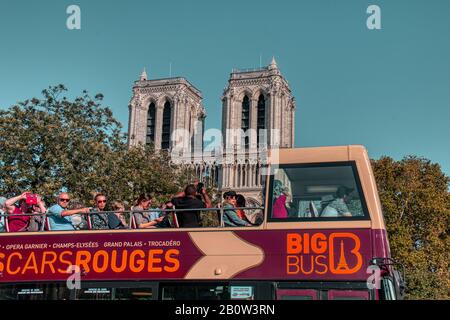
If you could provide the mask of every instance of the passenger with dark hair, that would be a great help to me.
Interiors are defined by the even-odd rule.
[[[36,195],[37,200],[37,204],[33,204],[29,207],[29,211],[26,213],[33,214],[30,218],[27,229],[27,231],[34,232],[43,230],[44,228],[45,219],[44,214],[45,214],[47,210],[44,202],[40,196]]]
[[[202,191],[204,188],[204,183],[201,182],[197,179],[195,179],[191,185],[192,185],[195,187],[196,191],[196,198],[206,203],[206,200],[204,200],[203,192]],[[176,194],[173,198],[185,197],[185,191],[183,190]]]
[[[323,211],[321,212],[320,217],[351,217],[352,215],[348,207],[346,202],[350,199],[350,195],[354,189],[343,186],[339,186],[336,192],[333,200],[325,206]]]
[[[164,220],[163,216],[160,217],[158,212],[144,212],[149,209],[152,202],[153,197],[149,193],[145,193],[141,194],[136,202],[136,205],[132,208],[133,214],[134,219],[136,224],[136,228],[142,229],[147,228],[156,228],[158,224]]]
[[[237,194],[236,197],[236,207],[238,208],[236,211],[237,216],[242,220],[248,222],[249,222],[247,216],[246,218],[245,210],[239,208],[245,208],[246,206],[246,201],[245,197],[241,194]]]
[[[128,227],[128,225],[124,216],[125,206],[123,202],[119,201],[114,201],[111,207],[112,211],[114,211],[114,213],[109,215],[109,225],[111,229],[123,229]]]
[[[91,212],[95,212],[91,215],[92,224],[92,228],[95,229],[109,229],[108,217],[108,213],[101,213],[105,210],[107,202],[107,199],[105,195],[101,193],[97,193],[94,198],[96,206],[91,211]]]
[[[175,207],[175,209],[190,209],[211,208],[211,201],[204,187],[200,190],[202,200],[197,198],[197,189],[195,185],[191,184],[185,188],[183,196],[179,196],[172,199],[171,202]],[[200,212],[197,210],[190,211],[184,211],[176,213],[178,222],[180,227],[187,228],[195,228],[201,226]]]
[[[224,193],[224,200],[225,198],[223,209],[224,207],[224,213],[223,217],[224,225],[227,227],[248,226],[252,225],[248,222],[242,219],[238,216],[236,206],[237,208],[236,199],[237,195],[235,191],[229,191]]]

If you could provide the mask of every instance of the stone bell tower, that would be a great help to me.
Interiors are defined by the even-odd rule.
[[[206,113],[203,105],[201,92],[183,77],[177,77],[149,80],[147,74],[144,68],[139,80],[135,81],[133,88],[133,96],[129,105],[129,114],[128,145],[132,146],[153,144],[156,150],[164,149],[169,150],[172,148],[172,133],[178,129],[185,129],[189,134],[189,139],[185,139],[186,143],[190,144],[194,134],[195,128],[199,122],[203,124]],[[190,148],[190,145],[184,147]]]
[[[281,73],[274,58],[273,58],[270,65],[262,68],[241,70],[233,69],[222,97],[222,130],[226,153],[233,153],[233,161],[222,165],[219,177],[219,186],[222,191],[234,190],[260,203],[262,183],[260,173],[262,164],[256,155],[263,148],[292,148],[294,144],[295,100],[292,94],[288,83]]]

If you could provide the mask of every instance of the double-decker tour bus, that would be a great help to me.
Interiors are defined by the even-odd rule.
[[[256,226],[236,227],[172,228],[109,230],[58,231],[26,232],[19,233],[5,232],[0,234],[0,299],[95,299],[99,300],[132,299],[160,299],[165,300],[206,299],[399,299],[402,295],[402,280],[392,261],[380,202],[368,154],[363,146],[340,146],[311,148],[281,149],[276,157],[271,154],[263,191],[262,223]]]

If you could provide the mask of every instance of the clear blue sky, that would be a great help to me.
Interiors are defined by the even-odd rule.
[[[150,78],[168,77],[170,61],[173,75],[184,76],[202,91],[207,112],[207,128],[221,128],[220,98],[232,68],[258,67],[261,53],[266,65],[274,55],[297,100],[296,125],[296,146],[313,146],[355,144],[364,144],[373,158],[388,155],[398,159],[408,154],[423,156],[441,164],[445,171],[450,175],[450,127],[450,0],[371,0],[290,0],[262,0],[128,1],[0,0],[0,108],[6,108],[20,100],[40,95],[41,90],[52,84],[64,83],[74,95],[86,89],[93,93],[102,92],[106,102],[127,130],[128,108],[133,81],[137,79],[143,67],[147,68]],[[380,5],[382,12],[382,31],[369,31],[366,26],[366,9],[371,4]],[[82,30],[72,32],[66,28],[66,7],[74,3],[81,7]]]

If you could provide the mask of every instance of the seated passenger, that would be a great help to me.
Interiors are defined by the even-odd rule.
[[[0,197],[0,232],[5,232],[6,230],[6,223],[5,225],[6,218],[6,214],[3,210],[4,206],[4,202],[5,203],[7,199],[4,197]]]
[[[114,210],[114,214],[112,214],[108,215],[109,221],[109,225],[110,229],[121,229],[128,228],[128,224],[124,216],[125,206],[122,202],[118,201],[114,201],[112,207],[113,212]]]
[[[140,196],[136,202],[136,204],[132,209],[136,225],[136,228],[156,228],[158,224],[164,220],[164,216],[161,217],[159,216],[160,212],[143,212],[149,209],[152,202],[152,197],[149,193],[145,193],[140,195]]]
[[[239,208],[245,208],[246,206],[246,202],[245,197],[241,194],[237,194],[236,197],[236,207]],[[240,219],[249,223],[251,223],[247,217],[244,209],[237,209],[236,211],[237,215]]]
[[[337,190],[334,199],[326,205],[320,215],[320,217],[351,217],[352,215],[346,204],[353,189],[344,186],[340,186]]]
[[[237,213],[236,206],[236,196],[237,196],[236,192],[232,191],[229,191],[224,193],[224,199],[225,199],[223,207],[224,208],[224,212],[223,219],[225,227],[249,226],[251,226],[252,225],[248,222],[240,218]]]
[[[169,200],[168,202],[162,203],[160,207],[161,211],[158,217],[162,217],[164,219],[156,225],[159,228],[168,228],[172,227],[171,220],[170,222],[169,216],[171,211],[169,210],[173,209],[173,205]]]
[[[82,230],[89,229],[88,220],[87,222],[88,217],[87,215],[82,213],[77,213],[79,214],[74,214],[70,216],[71,221],[73,226],[75,230]],[[73,203],[70,207],[71,210],[76,210],[84,208],[86,208],[86,210],[90,210],[81,202],[76,201],[78,202]]]
[[[4,211],[9,215],[8,220],[8,228],[10,232],[15,232],[26,231],[28,224],[29,220],[29,216],[21,216],[19,215],[24,214],[28,211],[28,207],[25,202],[28,192],[25,192],[20,195],[6,200],[4,204]],[[18,201],[19,205],[17,207],[16,204]]]
[[[57,204],[50,207],[47,211],[48,218],[51,230],[75,230],[72,219],[72,215],[84,214],[89,212],[89,208],[81,208],[70,210],[68,208],[70,201],[70,197],[68,193],[60,193],[57,199]]]
[[[106,213],[101,213],[106,210],[104,209],[106,208],[107,200],[106,196],[101,193],[99,193],[94,196],[96,206],[90,211],[95,213],[91,214],[92,228],[95,229],[109,229],[109,223],[108,214]]]
[[[33,232],[42,231],[44,226],[45,220],[45,216],[46,210],[45,205],[40,196],[37,196],[37,204],[34,204],[29,207],[29,211],[26,213],[30,213],[35,215],[30,216],[29,222],[28,224],[27,231]]]
[[[290,195],[286,198],[291,200],[286,206],[288,213],[288,217],[291,218],[298,218],[299,216],[299,210],[298,206],[296,202],[292,201],[292,197]]]
[[[185,189],[183,194],[180,194],[172,199],[171,202],[175,207],[175,209],[192,209],[211,208],[211,202],[209,197],[204,187],[199,190],[201,193],[199,196],[197,193],[197,189],[194,184],[189,184]],[[201,227],[201,221],[200,214],[199,210],[190,210],[186,211],[176,212],[178,223],[181,228],[192,228]],[[198,195],[201,199],[197,198]]]
[[[288,212],[287,208],[286,203],[291,197],[289,191],[289,189],[283,186],[281,181],[275,179],[274,184],[274,189],[273,193],[274,201],[272,211],[273,211],[272,216],[274,218],[280,219],[284,219],[288,218]]]

